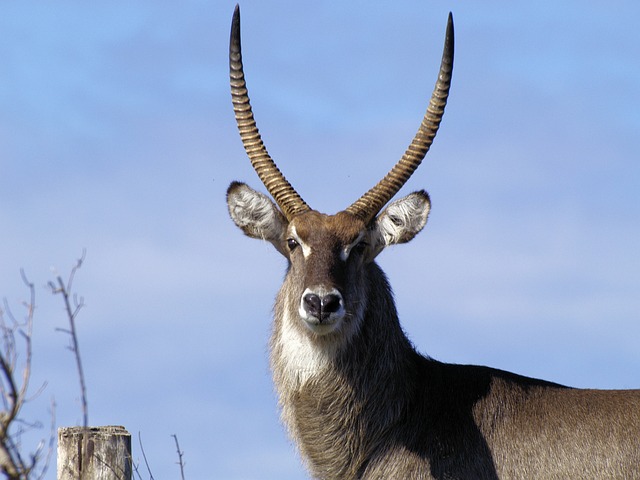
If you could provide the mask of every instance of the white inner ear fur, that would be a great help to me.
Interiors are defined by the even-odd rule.
[[[426,224],[430,208],[430,200],[425,191],[411,193],[405,197],[395,201],[388,205],[386,209],[380,214],[376,220],[373,233],[375,238],[374,244],[375,244],[374,254],[376,255],[384,248],[391,245],[408,242],[414,238],[416,234],[420,232]]]
[[[230,215],[236,225],[244,231],[249,237],[270,241],[280,250],[280,238],[285,226],[284,216],[280,212],[276,206],[267,196],[252,189],[246,185],[240,185],[233,190],[228,196],[228,206]]]

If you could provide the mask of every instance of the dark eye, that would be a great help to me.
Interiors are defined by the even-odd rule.
[[[287,238],[287,245],[290,251],[293,251],[299,245],[297,241],[294,239],[293,238],[289,238],[288,240]]]
[[[359,254],[362,254],[368,245],[366,242],[362,241],[363,242],[360,242],[353,247],[352,251]]]

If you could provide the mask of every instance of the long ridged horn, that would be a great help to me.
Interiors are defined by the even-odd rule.
[[[403,156],[381,181],[345,210],[368,223],[375,217],[382,208],[401,188],[420,164],[430,147],[437,132],[443,116],[449,92],[453,67],[454,45],[454,32],[452,14],[449,13],[442,59],[437,81],[428,107],[419,129],[410,145]]]
[[[303,200],[282,174],[266,150],[257,127],[251,107],[243,71],[240,34],[240,16],[239,5],[236,5],[232,21],[229,52],[230,76],[230,81],[232,100],[236,121],[244,147],[253,167],[270,194],[282,210],[288,220],[295,215],[311,209]]]

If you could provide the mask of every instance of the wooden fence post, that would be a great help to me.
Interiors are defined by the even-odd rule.
[[[64,427],[58,429],[57,474],[57,480],[132,480],[131,436],[124,427],[118,426],[106,426],[102,427]]]

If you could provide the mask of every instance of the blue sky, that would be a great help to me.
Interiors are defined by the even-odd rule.
[[[640,65],[640,4],[632,1],[515,3],[491,1],[309,2],[251,0],[241,3],[245,68],[256,117],[269,151],[306,201],[327,214],[342,209],[375,183],[404,152],[422,117],[437,73],[447,13],[452,9],[456,27],[456,59],[451,96],[443,124],[431,152],[401,193],[426,187],[434,203],[427,228],[411,244],[390,249],[378,258],[392,283],[405,330],[419,350],[443,361],[484,364],[579,387],[624,388],[640,387]],[[87,303],[78,320],[89,393],[90,423],[121,424],[141,435],[156,478],[178,478],[172,434],[178,434],[187,464],[188,479],[304,479],[306,475],[280,424],[268,369],[267,350],[272,302],[284,272],[286,262],[268,245],[243,237],[228,218],[224,197],[229,182],[236,179],[261,187],[244,154],[234,123],[228,88],[227,57],[229,26],[235,2],[115,2],[6,3],[0,22],[0,292],[18,316],[27,293],[18,273],[22,267],[36,287],[34,387],[47,380],[47,390],[29,404],[28,418],[46,421],[50,398],[55,395],[59,427],[81,422],[77,379],[65,336],[54,329],[66,326],[61,301],[44,287],[56,274],[66,275],[85,247],[88,255],[74,285]]]

